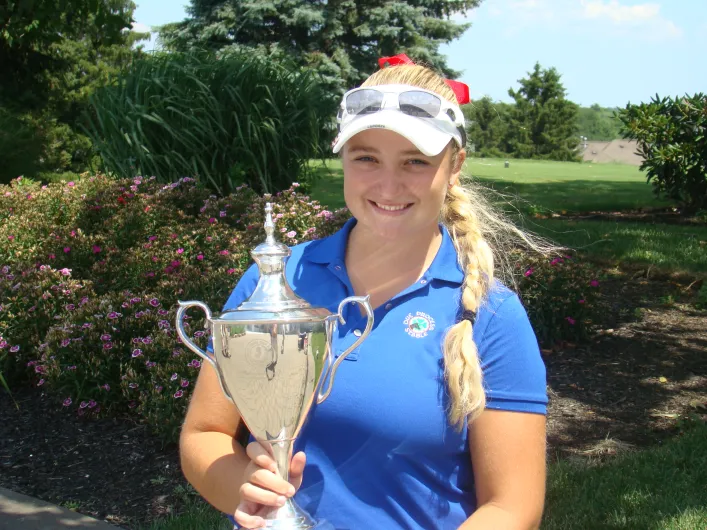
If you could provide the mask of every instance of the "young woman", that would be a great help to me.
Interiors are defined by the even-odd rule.
[[[353,218],[333,236],[294,247],[286,268],[288,280],[298,296],[334,312],[343,297],[368,294],[375,318],[373,332],[339,369],[332,394],[310,417],[298,439],[288,483],[277,477],[269,453],[255,441],[244,450],[233,438],[240,421],[238,411],[223,395],[214,369],[203,363],[181,434],[181,457],[185,476],[206,499],[245,529],[264,526],[260,514],[291,496],[317,520],[324,519],[338,529],[532,529],[540,525],[545,493],[545,418],[547,401],[545,370],[531,326],[518,297],[496,280],[498,254],[509,234],[524,236],[495,214],[475,191],[462,187],[459,176],[465,159],[464,121],[453,86],[426,67],[406,63],[378,70],[360,88],[345,94],[339,114],[340,133],[333,147],[343,163],[345,200]],[[337,333],[334,348],[337,354],[360,336],[366,318],[352,305]],[[250,296],[257,282],[257,269],[251,268],[240,280],[225,307],[233,309]]]

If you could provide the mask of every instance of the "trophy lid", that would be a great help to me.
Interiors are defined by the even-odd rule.
[[[215,322],[226,322],[230,323],[246,321],[250,323],[266,322],[321,321],[332,314],[325,308],[312,307],[306,300],[299,297],[290,287],[285,274],[285,264],[292,252],[286,245],[276,240],[274,235],[275,227],[272,216],[272,203],[266,203],[264,225],[267,239],[250,252],[259,269],[259,280],[251,296],[236,309],[227,309]]]

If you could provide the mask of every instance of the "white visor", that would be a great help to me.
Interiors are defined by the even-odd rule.
[[[348,115],[343,100],[338,118],[340,131],[333,144],[333,152],[338,153],[346,142],[360,132],[371,129],[387,129],[402,135],[412,143],[426,156],[435,156],[444,150],[451,140],[455,141],[459,147],[464,147],[465,139],[463,135],[464,123],[463,113],[455,104],[444,100],[443,107],[438,116],[433,118],[413,116],[402,111],[398,107],[396,102],[395,107],[387,105],[379,111],[355,115]],[[383,85],[369,88],[385,90],[387,94],[394,95],[405,90],[421,91],[416,87],[401,85]],[[454,120],[444,111],[448,108],[453,109]]]

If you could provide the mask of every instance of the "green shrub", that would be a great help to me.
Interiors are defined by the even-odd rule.
[[[175,440],[197,369],[196,356],[180,345],[174,330],[177,299],[200,299],[218,313],[250,260],[249,251],[264,238],[263,213],[265,201],[272,201],[281,240],[292,244],[327,235],[339,228],[347,216],[341,212],[330,212],[297,191],[298,183],[274,196],[260,197],[244,185],[227,197],[219,198],[187,178],[165,186],[153,179],[113,180],[100,175],[46,185],[17,178],[8,186],[0,187],[0,240],[7,242],[0,247],[0,293],[3,301],[0,310],[0,369],[12,387],[30,380],[55,395],[68,409],[84,415],[130,412],[144,419],[166,440]],[[203,314],[186,324],[194,332],[203,328]]]
[[[637,105],[628,104],[625,109],[619,110],[618,117],[622,124],[622,132],[625,137],[637,140],[639,154],[645,158],[640,169],[646,172],[647,180],[652,183],[656,194],[673,200],[691,213],[707,207],[707,135],[705,131],[707,127],[707,95],[701,94],[676,98],[661,98],[657,96],[648,103]]]
[[[288,188],[293,180],[309,178],[308,160],[318,157],[321,147],[322,126],[333,115],[334,106],[314,72],[297,70],[241,51],[219,57],[205,52],[184,53],[157,54],[139,62],[116,84],[97,91],[92,97],[87,129],[108,170],[124,178],[131,178],[137,175],[156,176],[159,182],[168,183],[187,176],[194,177],[222,197],[244,183],[261,192],[274,192]]]
[[[518,289],[540,344],[549,347],[563,341],[576,343],[587,339],[596,320],[598,309],[597,304],[600,285],[595,268],[570,256],[549,258],[525,255],[520,261],[522,273],[518,275]]]

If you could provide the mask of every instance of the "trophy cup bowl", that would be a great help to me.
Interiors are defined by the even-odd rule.
[[[254,438],[270,452],[276,463],[278,473],[284,480],[289,480],[289,465],[293,444],[315,402],[319,405],[329,396],[339,364],[366,339],[373,326],[373,314],[368,297],[354,296],[341,300],[336,315],[324,308],[312,307],[292,291],[285,277],[285,263],[291,252],[288,247],[275,241],[273,235],[272,208],[269,202],[266,206],[266,241],[250,252],[260,270],[259,281],[251,297],[234,310],[229,309],[214,317],[207,305],[199,301],[180,301],[176,317],[177,335],[187,347],[212,365],[216,370],[223,393],[237,408],[242,420]],[[332,342],[337,321],[344,323],[343,308],[348,303],[360,304],[368,316],[367,324],[361,336],[334,361],[332,352]],[[323,523],[315,521],[290,498],[284,506],[270,509],[263,517],[269,529],[286,530],[302,530],[316,528]],[[213,353],[201,349],[188,337],[184,327],[186,310],[198,306],[206,315],[205,328],[211,332]]]

